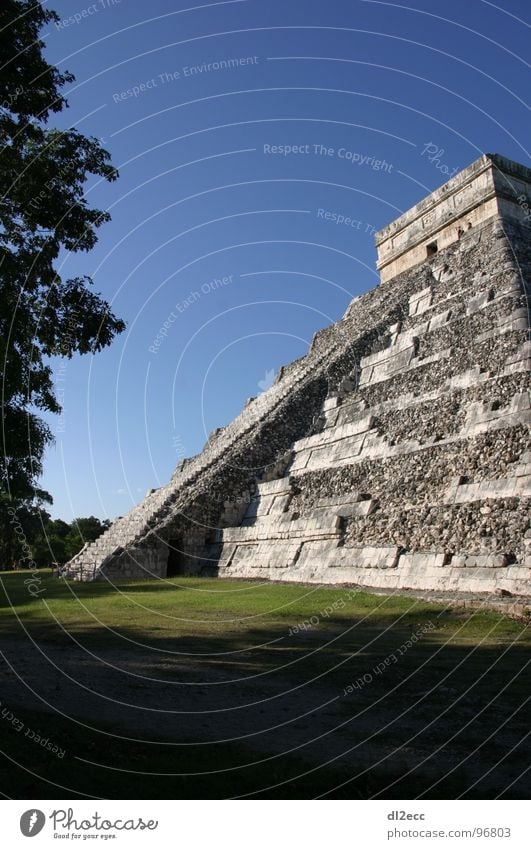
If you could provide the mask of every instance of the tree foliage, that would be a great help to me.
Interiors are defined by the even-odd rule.
[[[60,519],[54,519],[43,509],[26,501],[14,505],[13,500],[0,497],[0,569],[44,567],[56,563],[62,565],[76,555],[86,543],[96,539],[111,525],[109,520],[102,521],[93,516],[74,519],[70,524]]]
[[[68,72],[62,73],[46,61],[39,33],[44,25],[59,18],[33,0],[2,0],[0,11],[0,361],[2,412],[0,467],[3,497],[23,505],[52,499],[38,487],[44,450],[53,438],[50,429],[41,417],[42,411],[60,413],[60,406],[54,388],[50,357],[96,352],[110,344],[115,335],[124,329],[124,323],[113,314],[108,303],[92,290],[89,276],[63,280],[55,267],[60,251],[89,251],[97,242],[97,229],[110,217],[106,211],[90,207],[84,195],[87,181],[94,177],[113,182],[118,177],[109,156],[97,139],[83,135],[73,128],[63,131],[48,126],[49,117],[68,106],[61,89],[75,78]]]

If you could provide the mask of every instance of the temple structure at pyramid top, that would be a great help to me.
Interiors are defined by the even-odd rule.
[[[485,154],[415,206],[377,233],[375,238],[378,254],[377,266],[382,283],[423,262],[429,257],[459,240],[465,231],[497,216],[529,223],[531,219],[530,198],[531,170],[498,154]]]

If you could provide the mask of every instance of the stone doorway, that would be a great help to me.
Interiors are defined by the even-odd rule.
[[[184,569],[184,563],[183,542],[182,537],[176,537],[168,540],[168,555],[166,576],[171,577],[185,574]]]

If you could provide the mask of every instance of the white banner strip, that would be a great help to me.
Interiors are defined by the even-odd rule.
[[[518,801],[274,801],[133,800],[105,801],[9,801],[1,802],[0,817],[3,845],[10,848],[31,845],[36,848],[61,845],[68,841],[82,845],[108,845],[126,847],[171,847],[231,849],[282,849],[290,847],[368,847],[375,849],[382,847],[464,847],[467,842],[478,848],[528,849],[530,845],[529,822],[525,815],[526,803]]]

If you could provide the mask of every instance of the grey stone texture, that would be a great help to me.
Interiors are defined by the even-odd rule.
[[[149,493],[142,502],[69,563],[65,573],[78,580],[155,577],[178,573],[326,583],[353,583],[391,590],[531,594],[531,537],[529,509],[531,495],[530,392],[531,343],[529,339],[528,285],[531,278],[531,222],[521,197],[529,197],[530,171],[493,155],[481,159],[404,216],[377,236],[377,244],[388,244],[396,232],[404,242],[404,270],[352,302],[342,320],[316,334],[307,355],[283,368],[273,387],[248,403],[232,424],[213,433],[201,454],[180,463],[168,485]],[[430,244],[437,235],[437,221],[444,230],[446,246],[411,265],[410,249],[417,258],[425,209],[429,210]],[[466,193],[466,223],[453,206],[460,195],[460,178]],[[396,245],[389,255],[400,266],[401,257]],[[449,241],[450,223],[458,235]]]

